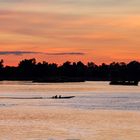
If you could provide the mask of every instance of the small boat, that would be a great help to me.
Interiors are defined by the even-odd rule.
[[[76,97],[74,96],[55,96],[51,97],[51,99],[68,99]]]
[[[124,85],[129,86],[138,86],[139,81],[112,81],[111,80],[110,85],[123,85],[126,86]]]

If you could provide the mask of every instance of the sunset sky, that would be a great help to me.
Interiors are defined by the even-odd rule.
[[[135,59],[136,60],[140,61],[140,0],[0,0],[0,59],[4,59],[6,65],[17,65],[20,59],[37,57],[37,61],[42,61],[55,62],[60,64],[66,60],[71,61],[78,61],[80,60],[84,62],[92,61],[98,64],[103,63],[101,62],[109,63],[113,61],[123,61],[127,62]]]

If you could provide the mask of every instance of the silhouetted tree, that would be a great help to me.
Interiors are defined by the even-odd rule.
[[[53,63],[49,63],[45,61],[37,63],[35,58],[31,59],[25,59],[19,62],[19,65],[16,67],[8,66],[4,67],[3,62],[3,60],[0,60],[0,79],[7,80],[34,80],[41,79],[43,82],[43,79],[49,79],[53,80],[54,79],[58,81],[60,80],[69,81],[69,80],[74,81],[74,79],[83,78],[81,79],[88,80],[119,80],[123,81],[130,80],[140,80],[140,63],[136,61],[133,61],[127,64],[123,62],[119,63],[118,62],[114,62],[108,65],[104,63],[100,65],[96,65],[96,64],[92,62],[88,62],[87,65],[86,65],[80,61],[78,62],[74,62],[72,63],[68,61],[64,62],[62,65],[58,66],[57,64]]]
[[[25,79],[29,79],[35,77],[35,73],[36,63],[36,59],[32,58],[34,59],[30,59],[28,60],[26,59],[21,61],[18,66],[20,77],[21,75],[21,78]]]
[[[4,65],[3,64],[4,62],[2,58],[0,61],[0,79],[1,81],[3,75],[3,71]]]
[[[128,64],[127,65],[127,71],[128,73],[127,74],[129,75],[127,76],[129,80],[139,80],[140,78],[140,63],[136,61],[133,61]]]
[[[0,68],[1,70],[4,66],[4,60],[2,58],[0,61]]]
[[[86,71],[86,67],[80,60],[78,63],[77,61],[76,69],[77,77],[85,77]]]
[[[48,76],[51,74],[47,71],[49,71],[49,64],[47,62],[43,61],[42,63],[39,62],[36,66],[35,73],[36,77],[41,77]]]
[[[88,62],[87,65],[86,76],[88,79],[89,80],[96,80],[98,75],[97,73],[98,71],[98,67],[95,63],[91,62]]]
[[[71,62],[68,61],[66,62],[61,66],[59,68],[59,72],[61,76],[63,76],[67,77],[72,76],[72,67]]]

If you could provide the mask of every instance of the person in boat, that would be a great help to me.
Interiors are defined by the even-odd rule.
[[[54,96],[54,98],[59,98],[56,96],[58,95]]]
[[[76,96],[64,96],[58,95],[60,96],[55,95],[57,96],[53,96],[50,98],[57,99],[65,99],[74,98]]]

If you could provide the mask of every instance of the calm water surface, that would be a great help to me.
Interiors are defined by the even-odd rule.
[[[46,83],[40,84],[42,83],[36,83],[16,81],[1,81],[0,84],[0,107],[27,106],[52,107],[59,108],[64,107],[69,108],[84,109],[88,109],[92,110],[96,109],[113,110],[140,110],[140,86],[110,86],[108,82],[96,82],[74,83],[52,83],[50,84]],[[75,98],[69,99],[63,99],[59,100],[53,99],[49,99],[47,98],[51,97],[56,95],[69,96],[76,96]],[[43,97],[43,99],[29,99],[28,98],[32,97]],[[21,98],[19,99],[13,99],[13,97],[16,98]],[[22,99],[23,98],[27,98],[27,99]]]

